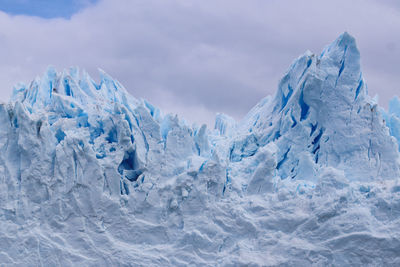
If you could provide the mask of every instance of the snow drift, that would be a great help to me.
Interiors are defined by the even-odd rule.
[[[145,100],[139,100],[129,95],[122,85],[102,71],[100,84],[95,83],[88,74],[73,68],[60,74],[50,67],[42,78],[36,78],[29,86],[18,84],[9,103],[0,105],[0,260],[4,265],[81,266],[175,266],[198,265],[206,266],[345,265],[400,265],[400,191],[399,178],[400,101],[394,97],[387,112],[368,96],[360,67],[360,56],[353,37],[345,32],[318,56],[308,52],[296,59],[280,81],[276,95],[261,100],[240,123],[222,113],[217,116],[214,130],[204,126],[190,126],[176,116],[166,115]]]

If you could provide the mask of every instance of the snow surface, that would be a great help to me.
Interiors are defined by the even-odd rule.
[[[13,266],[303,266],[313,265],[320,266],[400,265],[400,189],[399,178],[400,102],[397,97],[392,100],[388,111],[383,110],[368,95],[360,68],[360,56],[353,37],[345,32],[318,56],[308,52],[296,59],[280,82],[276,95],[263,98],[240,123],[225,114],[217,114],[215,129],[209,130],[204,126],[190,126],[176,116],[166,115],[145,100],[139,100],[129,95],[122,85],[101,71],[101,84],[95,83],[86,72],[80,73],[76,67],[59,74],[52,68],[29,85],[17,84],[10,102],[0,106],[0,265]]]

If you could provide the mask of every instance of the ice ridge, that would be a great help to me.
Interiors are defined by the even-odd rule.
[[[175,115],[165,114],[146,100],[133,98],[119,82],[100,70],[100,82],[96,83],[85,71],[74,68],[59,73],[52,67],[28,85],[18,84],[9,103],[0,106],[0,262],[8,266],[19,265],[70,266],[82,265],[173,266],[199,265],[214,266],[252,265],[257,266],[294,265],[398,265],[400,213],[399,158],[400,124],[400,102],[397,97],[392,100],[388,111],[382,110],[368,94],[360,65],[360,55],[353,37],[344,32],[318,56],[308,51],[295,60],[280,81],[275,95],[264,98],[239,122],[224,114],[217,115],[214,129],[207,129],[206,125],[189,125]]]

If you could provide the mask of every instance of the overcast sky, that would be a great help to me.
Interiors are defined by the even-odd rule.
[[[120,82],[137,98],[145,98],[166,112],[177,113],[192,122],[207,122],[211,127],[215,113],[224,112],[239,120],[264,96],[275,93],[278,82],[292,61],[307,50],[318,53],[341,33],[347,31],[356,38],[361,53],[363,73],[371,95],[379,94],[381,105],[385,106],[392,95],[400,93],[400,2],[395,0],[337,0],[333,1],[313,0],[306,1],[264,0],[107,0],[36,0],[0,0],[0,48],[0,100],[7,101],[15,83],[19,81],[29,82],[38,75],[42,75],[48,65],[54,65],[59,71],[72,65],[85,69],[98,81],[97,67],[103,69]]]

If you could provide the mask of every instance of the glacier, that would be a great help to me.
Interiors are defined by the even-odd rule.
[[[178,116],[164,113],[146,100],[133,98],[119,82],[100,70],[100,82],[96,83],[85,71],[74,68],[59,73],[52,67],[29,84],[18,83],[9,102],[0,105],[0,265],[9,266],[194,266],[361,266],[400,266],[400,164],[399,155],[400,133],[400,99],[393,98],[387,111],[369,96],[360,66],[360,55],[354,38],[344,32],[318,56],[308,51],[294,61],[280,81],[275,95],[264,97],[240,122],[224,114],[217,114],[214,129],[208,129],[206,125],[190,125]]]

